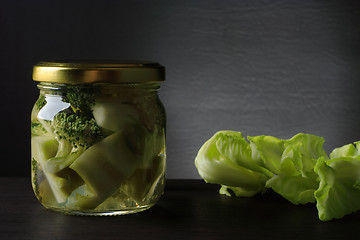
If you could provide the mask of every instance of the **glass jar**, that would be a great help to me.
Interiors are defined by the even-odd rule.
[[[143,211],[154,205],[163,193],[165,181],[165,110],[157,94],[165,74],[164,67],[156,63],[144,62],[107,63],[73,62],[41,62],[33,67],[33,80],[38,82],[40,94],[33,108],[31,118],[31,173],[33,190],[39,201],[47,208],[59,212],[76,215],[119,215]]]

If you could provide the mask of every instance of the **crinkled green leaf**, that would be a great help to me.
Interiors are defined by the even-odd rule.
[[[323,147],[324,142],[324,138],[310,134],[305,134],[301,133],[296,135],[287,141],[287,143],[291,149],[298,153],[293,157],[294,164],[298,170],[303,174],[305,174],[308,172],[313,172],[314,167],[318,158],[321,157],[327,158],[327,154]]]
[[[311,179],[300,176],[277,175],[266,182],[266,187],[270,187],[276,192],[291,202],[295,204],[302,204],[311,203],[315,202],[314,192],[318,187],[318,182]]]
[[[247,165],[256,168],[251,162],[250,164],[251,159],[247,159],[247,157],[251,156],[251,150],[248,144],[241,143],[239,144],[235,141],[233,141],[234,135],[237,135],[237,139],[242,138],[241,133],[237,133],[229,131],[222,131],[217,133],[206,142],[200,149],[195,160],[195,164],[201,177],[207,182],[232,187],[239,187],[247,191],[262,192],[265,188],[265,183],[269,177],[262,173],[244,167],[243,165]]]
[[[360,209],[360,160],[355,158],[343,157],[341,158],[334,158],[326,161],[323,157],[319,159],[315,167],[315,172],[320,176],[320,188],[315,192],[315,196],[317,203],[317,207],[320,220],[327,221],[333,219],[337,219]]]
[[[323,148],[324,139],[315,135],[299,133],[290,139],[285,140],[270,136],[262,136],[248,137],[249,140],[256,149],[262,160],[264,166],[276,174],[284,173],[284,171],[288,174],[292,174],[296,171],[307,172],[312,170],[316,163],[316,159],[323,156],[328,156]],[[288,160],[292,160],[292,165]]]
[[[319,183],[318,178],[313,169],[319,156],[327,158],[326,152],[323,148],[324,139],[314,135],[301,133],[287,140],[283,140],[267,136],[262,136],[249,138],[255,145],[260,154],[265,166],[272,170],[276,175],[266,182],[266,187],[271,188],[276,192],[294,204],[303,204],[315,201],[314,192],[318,187]]]
[[[280,161],[280,169],[279,169],[282,175],[283,174],[290,176],[296,176],[300,174],[300,173],[297,166],[295,165],[294,160],[294,159],[298,159],[302,157],[301,156],[300,151],[295,151],[297,150],[290,146],[288,146],[284,151]]]
[[[206,182],[216,183],[221,185],[220,193],[226,195],[245,196],[250,197],[260,192],[264,192],[266,188],[270,188],[294,204],[303,204],[317,202],[317,206],[320,220],[326,221],[336,218],[340,218],[347,214],[360,210],[360,141],[337,148],[332,151],[329,158],[323,147],[324,139],[314,135],[300,133],[287,140],[283,140],[270,136],[262,136],[248,137],[249,144],[239,132],[222,131],[216,134],[203,145],[199,152],[195,162],[199,172]]]
[[[348,144],[338,148],[335,148],[330,154],[330,158],[350,157],[359,157],[360,155],[360,153],[358,149],[360,142],[356,142],[353,144]]]
[[[253,146],[255,146],[254,150],[256,149],[261,158],[264,167],[265,167],[273,173],[276,174],[282,173],[281,172],[280,168],[282,155],[285,149],[285,141],[271,136],[265,136],[261,135],[263,136],[248,137],[248,140],[253,143]]]
[[[252,151],[249,143],[243,137],[240,132],[228,131],[223,131],[216,134],[216,147],[220,154],[221,155],[231,161],[241,166],[251,170],[263,173],[267,176],[272,177],[273,174],[268,170],[258,165],[252,158]]]

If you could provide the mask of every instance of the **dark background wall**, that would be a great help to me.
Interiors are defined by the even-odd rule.
[[[325,148],[328,152],[333,148],[360,139],[360,2],[355,0],[293,1],[278,0],[268,1],[240,1],[184,0],[180,1],[152,0],[95,1],[91,0],[54,1],[42,0],[1,0],[0,5],[0,24],[1,128],[2,135],[0,176],[28,176],[30,172],[30,110],[38,95],[35,83],[31,80],[32,66],[39,61],[50,59],[133,59],[159,62],[167,68],[167,80],[162,86],[160,94],[167,111],[168,178],[199,178],[193,162],[197,152],[201,145],[218,130],[226,129],[241,131],[245,135],[271,135],[282,138],[288,138],[299,132],[312,133],[326,138]]]

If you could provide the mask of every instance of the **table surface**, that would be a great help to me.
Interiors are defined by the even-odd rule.
[[[273,192],[269,191],[263,195],[250,198],[227,197],[218,193],[218,186],[204,183],[200,180],[168,180],[165,193],[159,202],[152,208],[140,213],[111,217],[89,217],[71,216],[57,213],[44,209],[34,196],[29,178],[0,178],[0,187],[1,191],[0,202],[0,239],[34,239],[38,240],[47,239],[137,239],[252,239],[327,239],[359,239],[360,213],[349,215],[339,220],[324,222],[318,221],[316,206],[312,204],[302,205],[294,205]]]

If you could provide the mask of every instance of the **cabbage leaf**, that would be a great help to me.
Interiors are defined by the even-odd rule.
[[[217,133],[204,144],[199,151],[195,159],[195,164],[201,177],[208,183],[213,183],[225,186],[223,190],[227,187],[238,192],[238,196],[251,196],[264,191],[265,189],[265,184],[271,174],[272,173],[253,162],[251,156],[252,156],[251,149],[248,142],[243,138],[241,132],[227,131],[222,131]],[[220,192],[225,193],[225,191]]]
[[[281,139],[271,136],[260,135],[262,136],[247,137],[247,142],[240,132],[230,131],[219,131],[207,141],[201,147],[195,159],[195,165],[201,177],[208,183],[218,184],[221,186],[219,193],[227,196],[250,197],[263,192],[270,188],[294,204],[316,203],[320,220],[325,221],[341,218],[346,215],[360,210],[360,141],[334,149],[328,156],[323,147],[324,138],[310,134],[300,133],[289,139]]]
[[[327,154],[323,148],[324,139],[315,135],[299,133],[290,139],[284,140],[269,136],[264,136],[248,137],[258,151],[264,165],[270,169],[275,175],[266,182],[266,187],[271,188],[276,192],[294,204],[303,204],[315,202],[314,192],[318,187],[319,181],[313,169],[319,156],[327,158]]]
[[[360,209],[360,160],[348,157],[342,157],[338,158],[334,158],[326,161],[322,158],[319,159],[315,167],[315,172],[320,176],[320,184],[319,189],[315,192],[315,196],[317,203],[318,214],[320,220],[327,221],[333,219],[338,219],[343,217]]]

